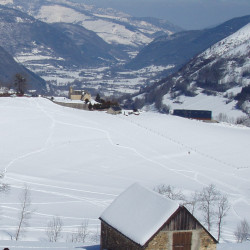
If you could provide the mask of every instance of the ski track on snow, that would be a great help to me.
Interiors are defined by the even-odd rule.
[[[129,150],[133,152],[139,156],[141,158],[158,166],[159,167],[163,168],[175,173],[175,174],[184,176],[185,177],[192,180],[195,180],[194,178],[186,175],[177,170],[168,167],[164,164],[160,163],[153,159],[147,157],[142,154],[134,148],[132,147],[118,145],[115,143],[113,141],[111,137],[109,132],[105,130],[97,128],[87,127],[89,126],[78,125],[70,123],[61,122],[57,121],[58,123],[70,126],[74,126],[75,127],[89,129],[94,130],[105,133],[109,142],[110,142],[112,146],[121,148]],[[203,183],[196,180],[197,182],[201,184],[203,184]]]
[[[34,104],[34,101],[36,105],[52,122],[52,123],[50,127],[50,132],[45,142],[45,145],[40,149],[32,151],[15,158],[6,165],[4,169],[6,169],[3,171],[7,172],[10,167],[16,162],[22,159],[27,158],[32,155],[40,153],[45,151],[48,147],[48,145],[51,140],[55,126],[55,121],[52,116],[51,116],[40,106],[36,100],[35,102],[33,98],[31,99],[30,97],[29,102],[33,104]]]
[[[66,126],[70,126],[97,131],[105,134],[105,136],[109,142],[113,147],[117,147],[128,150],[133,152],[141,158],[156,165],[161,168],[166,169],[202,185],[205,184],[199,180],[199,177],[206,177],[205,175],[192,169],[189,164],[190,170],[181,169],[183,165],[175,161],[174,158],[184,155],[184,153],[174,155],[162,156],[180,166],[180,169],[176,169],[170,168],[154,159],[145,156],[136,149],[132,147],[124,146],[116,144],[112,139],[110,133],[106,130],[94,127],[87,126],[70,123],[57,120],[36,101],[32,100],[32,104],[36,104],[37,108],[47,117],[51,120],[51,124],[49,128],[49,133],[43,147],[40,149],[29,152],[14,159],[5,166],[6,171],[19,160],[23,159],[35,154],[38,154],[48,149],[48,148],[52,143],[52,137],[57,123]],[[26,181],[21,179],[13,178],[8,176],[4,177],[17,182],[24,182],[33,185],[41,186],[41,189],[32,187],[31,190],[34,191],[67,198],[74,200],[66,200],[58,203],[65,204],[75,202],[87,202],[95,206],[105,207],[113,199],[100,199],[88,197],[80,195],[73,195],[66,192],[69,191],[75,191],[95,195],[99,195],[113,197],[115,198],[118,195],[99,192],[95,192],[87,190],[82,190],[51,185],[46,184],[39,182]],[[145,127],[138,123],[119,117],[121,119],[134,125],[144,129],[165,139],[187,150],[200,155],[216,162],[230,167],[236,169],[234,165],[218,159],[210,155],[204,153],[169,136],[169,135],[160,133],[152,129]],[[234,194],[237,198],[233,201],[232,208],[236,216],[238,216],[235,206],[238,202],[243,201],[250,207],[250,202],[242,195]],[[217,179],[213,180],[226,188],[235,192],[239,192],[239,189],[231,186]],[[55,216],[52,214],[48,214],[35,212],[35,216],[40,216],[48,218]],[[2,204],[2,207],[8,209],[15,210],[16,208]],[[79,218],[63,216],[62,219],[68,219],[79,220]],[[249,182],[249,180],[241,177],[235,176],[237,179]],[[56,204],[59,202],[45,202],[43,203],[36,203],[39,204]],[[98,219],[88,218],[81,218],[94,221],[98,221]],[[54,189],[54,191],[46,190],[46,187]],[[191,172],[194,176],[186,175]],[[23,187],[13,185],[16,188],[21,188]],[[15,218],[7,217],[11,220]],[[39,230],[40,226],[36,229]],[[218,173],[222,173],[219,170]],[[8,205],[14,205],[13,203]],[[44,228],[40,229],[44,231]]]
[[[36,101],[36,105],[52,122],[49,135],[43,148],[39,150],[33,151],[17,158],[13,160],[7,165],[6,170],[14,163],[20,159],[28,157],[31,155],[36,154],[42,152],[46,150],[51,139],[53,134],[53,130],[55,129],[55,124],[61,124],[66,126],[70,126],[92,130],[104,133],[107,139],[112,146],[121,148],[129,150],[133,152],[143,159],[147,161],[155,164],[163,168],[173,172],[186,178],[193,180],[202,185],[204,185],[204,183],[198,180],[198,176],[206,176],[199,172],[192,170],[194,174],[194,177],[189,176],[185,175],[183,169],[182,171],[170,168],[163,164],[158,162],[155,160],[145,156],[136,150],[135,148],[126,146],[118,145],[112,140],[110,133],[106,130],[94,127],[87,126],[70,123],[64,122],[57,120],[55,120],[53,116],[47,111]],[[152,129],[150,129],[138,123],[129,120],[130,123],[133,124],[150,132],[168,140],[173,143],[178,145],[186,149],[186,150],[194,152],[204,157],[208,158],[217,162],[218,163],[228,166],[232,168],[236,168],[235,166],[226,162],[220,160],[214,157],[204,153],[194,148],[184,144],[181,142],[165,134],[160,133]],[[227,188],[231,189],[235,192],[240,190],[218,180],[215,182],[219,183]],[[241,177],[235,176],[238,178],[245,181],[250,182],[249,180]],[[123,118],[118,117],[123,120],[128,122],[128,120]],[[171,154],[169,157],[171,158]],[[182,166],[181,164],[178,165]]]
[[[108,193],[100,192],[91,191],[87,190],[84,190],[72,188],[62,187],[53,185],[45,184],[40,183],[36,182],[25,181],[26,182],[24,183],[30,184],[46,187],[52,188],[59,189],[67,191],[75,191],[85,193],[94,194],[110,196],[116,197],[118,195]],[[24,180],[19,179],[11,177],[7,177],[8,179],[23,183],[24,181]]]
[[[48,149],[49,145],[52,140],[52,138],[56,124],[56,121],[53,116],[48,113],[38,102],[33,99],[29,99],[29,101],[33,106],[35,104],[38,109],[47,117],[51,120],[51,124],[49,130],[50,131],[48,136],[44,144],[44,146],[40,149],[29,152],[18,157],[17,157],[8,163],[5,167],[5,172],[7,172],[10,168],[15,163],[22,159],[27,158],[32,155],[41,153]],[[32,187],[29,187],[30,190],[42,193],[64,197],[71,198],[78,201],[79,202],[87,202],[95,206],[105,207],[107,206],[107,202],[110,203],[110,200],[101,199],[86,197],[88,196],[78,196],[66,193],[66,192],[49,191],[45,189],[36,189]],[[40,183],[27,182],[19,179],[8,177],[8,175],[4,178],[9,179],[16,181],[23,182],[31,184],[39,185],[43,187],[47,187],[70,191],[78,191],[91,194],[107,195],[116,197],[116,195],[112,194],[108,194],[99,192],[94,192],[86,190],[80,190],[68,188],[49,185],[44,184]],[[12,187],[22,189],[24,187],[12,185]],[[51,217],[55,216],[53,215],[43,214],[45,215],[44,216]],[[7,208],[10,209],[14,209],[16,208],[10,207]],[[68,203],[69,202],[65,201],[64,204]],[[61,218],[65,218],[67,217],[63,217]],[[70,218],[72,217],[68,217],[66,218]]]
[[[130,120],[125,119],[119,116],[119,118],[123,120],[133,124],[150,132],[168,140],[173,143],[178,145],[188,150],[196,153],[211,160],[216,161],[216,162],[230,167],[234,169],[238,168],[232,164],[226,162],[218,159],[215,157],[202,152],[193,147],[186,145],[183,143],[173,138],[168,135],[160,133],[154,130],[141,125],[141,124],[135,122]],[[191,170],[195,175],[195,177],[194,178],[189,176],[183,175],[190,179],[190,178],[194,180],[198,183],[204,185],[204,183],[198,180],[198,176],[201,176],[206,177],[205,175],[200,172],[195,171]],[[228,189],[239,192],[239,189],[234,187],[233,186],[221,181],[217,179],[215,180],[214,178],[214,181],[220,184]],[[248,179],[237,176],[233,176],[236,178],[250,183],[250,180]],[[177,172],[177,170],[169,168],[167,169]],[[174,162],[180,166],[184,166],[181,164],[176,162]],[[217,170],[217,172],[221,174],[221,171]],[[170,155],[169,157],[171,161],[172,160]]]
[[[68,123],[57,120],[55,120],[53,116],[48,113],[50,112],[46,111],[36,100],[36,105],[39,110],[46,116],[51,120],[50,131],[50,132],[46,140],[45,145],[41,149],[30,152],[23,155],[14,159],[6,166],[6,170],[8,170],[10,166],[14,164],[16,162],[21,159],[26,158],[32,155],[40,153],[44,151],[48,148],[49,142],[52,140],[53,132],[55,128],[55,124],[61,124],[67,126],[71,126],[86,129],[97,131],[105,134],[106,137],[109,142],[112,146],[121,148],[132,151],[140,157],[149,162],[153,163],[153,164],[173,172],[177,174],[177,175],[181,175],[192,180],[194,180],[192,177],[188,176],[177,170],[169,168],[163,164],[156,161],[145,156],[139,152],[134,148],[125,146],[118,145],[113,141],[109,132],[103,129],[87,126],[74,124],[72,123]],[[78,196],[65,193],[62,192],[50,191],[44,189],[40,189],[30,188],[31,190],[49,194],[61,196],[78,200],[84,202],[88,202],[96,206],[98,206],[105,207],[107,203],[106,201],[97,201],[96,199],[92,199],[88,197]],[[38,184],[44,187],[46,187],[46,185],[42,184]],[[22,187],[19,187],[15,186],[15,187],[20,188]],[[202,183],[198,181],[201,185]]]
[[[192,151],[202,156],[215,161],[219,163],[230,167],[235,169],[237,167],[232,164],[222,161],[214,157],[204,153],[179,141],[176,140],[167,135],[158,132],[152,129],[147,129],[149,128],[145,127],[138,123],[119,117],[119,118],[131,123],[150,132],[155,134],[172,142],[180,146],[185,148],[190,151]],[[214,182],[223,186],[228,190],[231,190],[236,193],[232,195],[237,196],[237,199],[232,201],[232,209],[237,217],[241,220],[242,220],[234,207],[241,201],[245,202],[250,208],[250,202],[246,197],[241,194],[240,193],[240,189],[232,185],[219,180],[214,176],[213,182]],[[186,175],[187,178],[192,179],[198,183],[199,183],[204,186],[204,182],[199,181],[199,176],[202,177],[206,178],[208,177],[200,172],[199,172],[192,170],[190,171],[195,174],[194,178]],[[238,181],[242,181],[242,180],[249,183],[250,181],[249,179],[243,178],[238,176],[234,176],[234,178],[238,179]],[[168,159],[181,167],[184,166],[171,158],[177,158],[175,157],[171,157],[171,154]],[[222,171],[214,170],[219,173],[218,177],[219,176],[223,173],[221,172]],[[182,172],[188,172],[185,170],[178,170]],[[228,192],[227,191],[228,196],[233,194]],[[210,168],[204,167],[208,170]],[[191,166],[189,163],[189,167],[191,168]],[[176,169],[175,172],[177,171]]]

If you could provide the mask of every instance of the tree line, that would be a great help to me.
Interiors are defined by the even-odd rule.
[[[169,185],[162,184],[155,187],[154,190],[160,194],[172,200],[177,200],[189,210],[192,215],[193,215],[199,212],[201,214],[204,224],[209,232],[211,232],[213,227],[216,227],[217,231],[217,238],[218,242],[220,241],[223,228],[225,224],[225,219],[231,206],[227,196],[219,191],[213,183],[199,191],[195,191],[190,197],[186,197],[181,190],[173,186]],[[237,242],[242,242],[250,239],[250,227],[246,219],[242,219],[237,226],[236,230],[234,231],[234,235]]]
[[[109,109],[111,107],[118,107],[119,105],[118,101],[113,99],[114,100],[105,100],[103,97],[102,99],[100,95],[98,92],[95,99],[96,103],[92,105],[90,101],[88,100],[85,101],[87,105],[88,101],[89,103],[88,106],[89,110],[100,110]]]
[[[9,88],[13,87],[16,91],[16,94],[19,95],[24,95],[24,94],[27,90],[27,80],[26,76],[20,73],[16,73],[14,76],[14,78],[13,83],[9,84]],[[1,84],[0,82],[0,86],[1,88]]]
[[[24,238],[30,225],[30,220],[32,216],[35,211],[32,207],[31,191],[27,185],[24,185],[19,195],[19,207],[17,208],[17,212],[15,220],[16,222],[15,229],[11,231],[5,231],[10,238],[10,240],[18,241]],[[94,232],[89,229],[89,224],[87,219],[84,219],[72,232],[67,234],[65,241],[75,243],[84,243],[88,237],[88,239],[93,242],[98,243],[100,238],[100,231],[98,227]],[[44,232],[49,242],[57,242],[63,239],[64,229],[64,224],[62,219],[58,216],[54,216],[48,221]],[[0,192],[6,194],[10,191],[11,187],[6,183],[4,181],[5,172],[0,172]]]
[[[218,190],[215,185],[211,184],[205,187],[201,190],[193,193],[187,198],[180,189],[170,185],[160,184],[153,189],[160,194],[172,200],[178,201],[188,209],[192,215],[201,214],[204,224],[209,232],[216,227],[218,243],[221,239],[221,235],[225,224],[225,219],[231,206],[227,196]],[[11,232],[7,232],[11,240],[17,241],[21,239],[26,235],[30,220],[35,210],[32,207],[31,192],[27,186],[24,186],[19,197],[19,206],[16,221],[16,229]],[[85,218],[72,232],[67,234],[66,241],[74,243],[84,243],[88,237],[90,241],[98,243],[100,238],[100,231],[98,226],[95,232],[89,230],[89,222]],[[45,234],[49,242],[57,242],[62,240],[64,231],[63,229],[64,225],[63,220],[58,216],[54,216],[47,222],[47,226],[45,230]],[[239,243],[250,240],[250,226],[247,220],[243,219],[238,224],[234,232],[234,236],[237,242]],[[8,193],[11,187],[3,181],[5,173],[1,171],[0,176],[0,192]]]

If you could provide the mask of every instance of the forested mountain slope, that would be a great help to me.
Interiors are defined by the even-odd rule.
[[[176,68],[172,68],[170,72],[178,70],[181,66],[189,61],[193,57],[200,53],[214,44],[219,41],[232,34],[245,25],[250,21],[250,15],[242,17],[235,18],[221,24],[213,28],[201,30],[184,31],[167,36],[162,36],[156,39],[140,51],[138,55],[127,64],[127,68],[136,69],[142,68],[151,65],[174,65]]]
[[[176,73],[166,78],[141,92],[137,101],[141,106],[154,104],[158,110],[166,111],[166,105],[177,108],[181,108],[210,109],[214,105],[210,102],[205,101],[209,99],[220,100],[220,104],[213,108],[217,111],[228,107],[228,111],[237,108],[243,110],[246,114],[250,114],[250,107],[249,103],[250,99],[249,89],[250,81],[250,24],[247,24],[241,29],[217,43],[193,59],[183,67]]]

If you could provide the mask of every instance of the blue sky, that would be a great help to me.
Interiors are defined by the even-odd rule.
[[[142,17],[149,16],[165,19],[186,29],[199,29],[212,26],[231,19],[231,18],[250,14],[250,0],[74,0],[79,2],[83,2],[96,5],[100,7],[109,7],[118,9],[134,16]]]

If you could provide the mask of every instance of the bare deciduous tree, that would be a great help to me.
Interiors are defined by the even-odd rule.
[[[4,179],[6,172],[6,170],[2,171],[0,171],[0,192],[5,192],[9,191],[10,187],[10,186],[2,181]]]
[[[222,194],[216,189],[215,185],[211,184],[208,186],[203,188],[201,192],[195,191],[189,199],[185,199],[185,197],[181,191],[172,186],[162,184],[154,188],[154,191],[158,192],[164,196],[174,200],[182,201],[182,205],[185,205],[193,216],[197,207],[202,213],[204,220],[204,222],[207,227],[208,231],[210,231],[213,224],[217,224],[218,237],[218,241],[220,240],[222,229],[224,222],[224,218],[225,218],[230,207],[229,201],[227,196]]]
[[[193,216],[200,200],[198,199],[200,199],[200,195],[199,192],[195,191],[196,192],[192,194],[191,199],[185,202],[184,204],[188,209],[191,213]]]
[[[200,195],[199,199],[200,201],[200,210],[202,211],[204,219],[204,221],[207,226],[208,232],[209,230],[210,232],[213,221],[213,219],[215,215],[214,206],[216,201],[218,201],[219,197],[219,192],[218,192],[213,184],[211,184],[207,187],[204,187],[201,192]]]
[[[98,243],[100,242],[100,233],[99,226],[97,226],[96,231],[92,234],[91,239],[93,242]]]
[[[84,243],[89,233],[88,230],[88,220],[84,220],[80,226],[78,228],[78,242],[80,242]]]
[[[53,219],[52,220],[48,222],[47,230],[46,233],[50,242],[57,242],[61,236],[62,229],[63,225],[63,223],[60,217],[53,217]]]
[[[230,209],[230,205],[228,199],[226,195],[220,195],[219,198],[217,206],[216,216],[217,218],[217,225],[218,235],[217,239],[219,243],[221,235],[223,223],[224,218],[227,214],[228,210]]]
[[[22,74],[18,73],[15,75],[14,84],[17,90],[17,93],[22,95],[24,94],[27,87],[27,80]]]
[[[158,192],[160,194],[170,199],[175,200],[183,200],[183,201],[185,200],[185,196],[184,195],[181,191],[182,190],[176,190],[176,188],[170,185],[161,184],[154,188],[154,191]]]
[[[78,227],[76,232],[72,234],[71,239],[72,242],[80,242],[84,243],[85,242],[88,235],[89,235],[88,226],[88,220],[84,220],[80,226]]]
[[[234,233],[235,236],[238,243],[242,243],[243,241],[247,241],[250,237],[250,227],[246,219],[242,220],[237,226],[237,228],[235,232]]]
[[[14,238],[16,241],[19,240],[22,235],[24,235],[25,231],[25,229],[28,225],[28,222],[31,217],[32,211],[30,210],[31,204],[31,195],[29,190],[27,186],[25,186],[21,195],[19,199],[20,199],[20,210],[18,216],[18,224],[17,229],[14,235]]]

